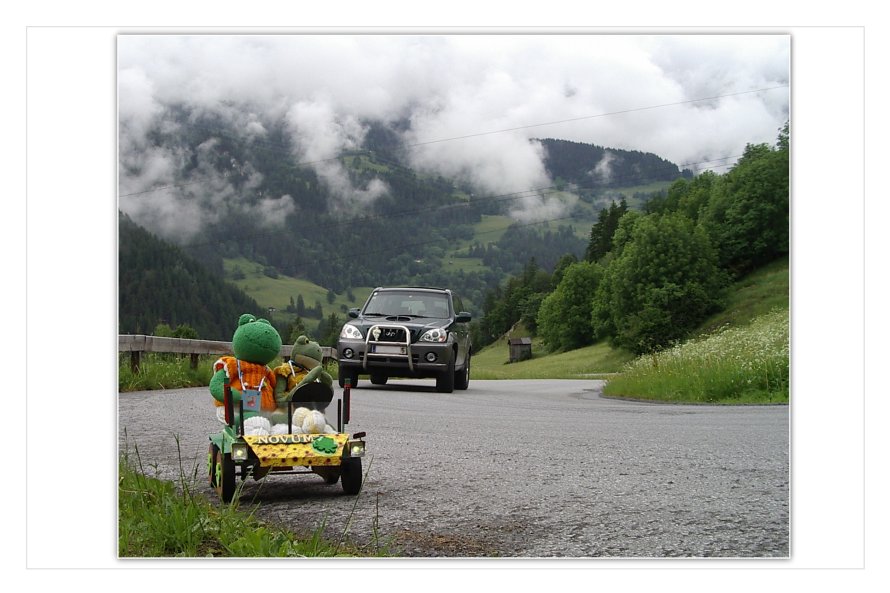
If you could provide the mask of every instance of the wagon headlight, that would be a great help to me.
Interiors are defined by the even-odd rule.
[[[364,456],[365,450],[365,445],[364,441],[350,441],[347,446],[349,453],[349,457],[360,457]]]
[[[232,448],[232,457],[233,461],[246,461],[248,458],[248,447],[246,443],[233,443]]]
[[[361,331],[355,326],[351,324],[344,324],[344,325],[340,333],[340,338],[351,339],[363,339]]]
[[[435,328],[427,331],[420,337],[420,341],[425,342],[443,343],[443,342],[447,341],[448,333],[445,329],[441,328]]]

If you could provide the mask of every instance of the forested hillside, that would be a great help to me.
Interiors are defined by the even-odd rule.
[[[733,280],[789,254],[789,127],[786,122],[774,147],[764,144],[748,145],[738,163],[724,175],[705,173],[692,179],[678,178],[664,195],[650,200],[642,211],[629,210],[623,202],[603,209],[593,227],[583,261],[569,253],[561,259],[552,274],[532,266],[488,293],[484,302],[484,315],[474,336],[478,345],[491,342],[520,320],[538,333],[552,351],[569,350],[604,340],[635,353],[654,352],[684,340],[704,320],[722,308],[724,288]]]
[[[627,186],[670,181],[682,175],[677,166],[651,154],[549,139],[540,141],[546,150],[548,172],[560,186],[570,183],[580,200],[557,214],[510,222],[514,210],[528,198],[550,200],[555,189],[496,194],[477,191],[465,181],[417,172],[400,159],[403,151],[393,125],[369,122],[364,144],[331,160],[330,170],[295,162],[296,146],[283,121],[263,121],[264,135],[244,135],[228,118],[179,106],[170,108],[163,123],[146,135],[157,154],[175,155],[175,181],[150,190],[122,194],[121,210],[132,213],[132,219],[121,218],[121,297],[138,294],[143,311],[122,310],[122,328],[145,331],[161,321],[174,322],[200,313],[186,313],[187,304],[166,301],[166,291],[148,290],[155,281],[171,282],[171,277],[200,264],[209,271],[200,281],[229,279],[222,261],[243,258],[262,267],[272,278],[278,275],[307,280],[340,296],[353,287],[401,284],[448,286],[461,293],[468,307],[478,316],[487,292],[524,268],[533,257],[537,266],[550,273],[566,253],[582,259],[588,244],[584,238],[595,214],[599,192]],[[131,226],[134,221],[191,256],[191,265],[144,276],[145,268],[133,259],[130,242],[144,237]],[[152,162],[122,159],[122,175],[131,178],[150,175]],[[506,220],[496,234],[474,234],[483,216],[500,216]],[[182,211],[174,216],[175,230],[158,213]],[[344,183],[351,191],[338,194],[337,183]],[[460,247],[469,260],[456,258]],[[143,241],[139,250],[151,248]]]
[[[679,177],[692,178],[692,172],[688,170],[681,171],[678,166],[654,154],[637,151],[617,150],[595,145],[549,138],[540,140],[546,149],[546,166],[554,178],[574,184],[581,188],[600,187],[624,187],[642,182],[663,181],[673,181]]]
[[[226,341],[230,340],[240,314],[247,312],[262,315],[262,308],[251,298],[210,271],[176,247],[162,241],[134,223],[126,215],[120,215],[119,223],[119,333],[150,334],[160,322],[173,327],[185,324],[196,330],[200,338]]]

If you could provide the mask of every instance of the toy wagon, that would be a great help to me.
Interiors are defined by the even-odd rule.
[[[365,452],[364,431],[350,435],[344,431],[349,421],[350,401],[350,384],[345,385],[341,398],[336,401],[337,425],[334,433],[305,434],[292,424],[293,411],[301,407],[325,412],[333,400],[333,389],[321,383],[309,383],[297,389],[287,403],[287,434],[251,435],[244,432],[244,400],[234,404],[230,386],[227,380],[224,395],[225,425],[222,432],[211,434],[208,458],[208,473],[210,483],[224,502],[229,503],[236,495],[236,475],[242,482],[250,476],[257,480],[263,477],[302,474],[317,474],[328,484],[335,484],[339,479],[346,494],[355,496],[361,490],[362,470],[361,460]]]

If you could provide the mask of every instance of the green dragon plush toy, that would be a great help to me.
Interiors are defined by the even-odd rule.
[[[213,365],[214,374],[209,387],[217,408],[224,406],[224,383],[227,378],[230,384],[237,417],[238,403],[243,400],[245,409],[244,419],[259,415],[273,414],[277,407],[275,398],[276,376],[267,365],[278,356],[283,342],[278,333],[267,320],[248,314],[242,314],[239,319],[238,326],[232,338],[232,349],[235,356],[222,356]]]

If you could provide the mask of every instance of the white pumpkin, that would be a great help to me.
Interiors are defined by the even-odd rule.
[[[270,434],[271,426],[269,420],[261,416],[254,416],[244,420],[244,434],[250,436],[265,436]]]
[[[303,431],[308,434],[320,434],[324,433],[327,423],[323,413],[316,411],[310,411],[308,415],[305,418],[302,425]]]
[[[299,407],[294,410],[292,416],[292,423],[293,427],[298,428],[302,428],[305,418],[310,414],[311,410],[305,407]]]
[[[288,425],[285,423],[281,423],[272,425],[270,430],[270,434],[275,435],[288,434]]]

